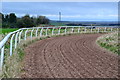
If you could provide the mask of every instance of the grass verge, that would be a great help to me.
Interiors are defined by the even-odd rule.
[[[115,33],[110,33],[102,36],[97,39],[97,44],[98,44],[102,47],[108,49],[106,50],[112,51],[112,52],[120,55],[120,52],[118,50],[120,47],[118,41],[118,32],[113,32]]]

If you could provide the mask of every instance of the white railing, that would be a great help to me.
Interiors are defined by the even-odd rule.
[[[22,28],[13,32],[10,32],[0,43],[0,51],[1,49],[0,58],[0,70],[2,70],[2,68],[4,60],[5,50],[4,52],[5,48],[5,45],[8,45],[9,47],[9,55],[12,56],[14,50],[17,49],[18,43],[19,45],[22,41],[26,41],[28,37],[29,38],[32,40],[34,36],[35,37],[43,37],[57,35],[67,34],[74,33],[91,33],[95,32],[93,33],[106,32],[112,32],[116,30],[118,30],[118,29],[110,27],[106,27],[97,26],[96,25],[94,29],[92,25],[92,27],[90,26],[82,27],[84,26],[62,26],[60,27],[40,27],[26,28]],[[5,44],[8,42],[9,40],[9,44]]]

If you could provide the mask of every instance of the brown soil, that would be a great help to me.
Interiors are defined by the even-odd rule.
[[[80,35],[65,36],[59,37],[51,38],[43,40],[38,41],[28,46],[25,50],[26,53],[24,63],[25,61],[25,65],[24,67],[25,73],[23,73],[21,77],[26,78],[117,78],[118,74],[118,58],[117,54],[112,53],[101,48],[95,42],[98,37],[102,35],[103,34],[82,34]]]

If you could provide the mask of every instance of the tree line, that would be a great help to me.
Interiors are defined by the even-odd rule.
[[[2,27],[5,28],[26,28],[31,27],[35,26],[33,27],[38,26],[41,24],[49,24],[49,20],[50,21],[46,16],[30,17],[30,15],[28,14],[22,17],[21,18],[17,17],[15,13],[5,14],[0,13],[0,19],[2,22]]]

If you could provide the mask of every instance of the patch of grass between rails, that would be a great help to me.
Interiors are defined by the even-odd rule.
[[[119,55],[120,55],[120,52],[118,51],[120,47],[118,41],[118,32],[113,32],[115,33],[110,33],[102,36],[98,38],[96,42],[97,42],[97,44],[104,48],[105,48],[110,51]]]

